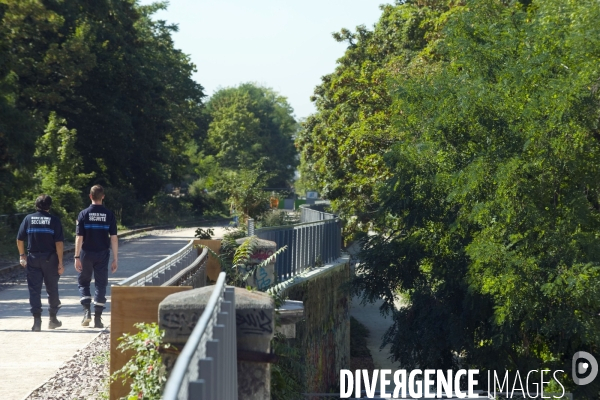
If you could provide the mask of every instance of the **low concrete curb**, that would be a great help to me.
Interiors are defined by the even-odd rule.
[[[330,263],[324,265],[320,267],[308,269],[299,274],[268,289],[266,292],[272,294],[282,292],[294,286],[305,282],[318,276],[320,276],[335,272],[344,265],[350,261],[350,256],[346,254],[342,254],[339,258]]]

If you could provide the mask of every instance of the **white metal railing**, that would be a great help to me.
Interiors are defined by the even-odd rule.
[[[335,219],[337,217],[335,214],[329,213],[315,209],[311,209],[309,205],[304,204],[299,206],[301,213],[300,218],[300,222],[304,223],[305,222],[315,222],[325,220]]]
[[[164,284],[177,274],[192,264],[199,257],[203,255],[198,256],[197,251],[194,247],[194,241],[190,240],[184,247],[175,253],[170,255],[147,268],[116,284],[120,286],[160,286]],[[206,257],[206,253],[203,251],[204,257]]]
[[[206,306],[177,360],[172,370],[163,393],[163,400],[237,400],[237,349],[234,287],[225,286],[225,272],[221,272]]]
[[[194,288],[204,287],[206,284],[206,269],[208,258],[208,249],[204,247],[201,253],[188,267],[184,266],[180,271],[174,274],[171,273],[171,278],[162,283],[161,286],[191,286]]]

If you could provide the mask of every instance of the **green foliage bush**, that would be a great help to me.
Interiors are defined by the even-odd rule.
[[[135,191],[132,187],[120,187],[120,188],[108,186],[104,188],[105,190],[105,196],[104,205],[108,208],[115,214],[118,222],[125,226],[136,225],[140,224],[140,219],[142,216],[142,207],[136,198]]]
[[[120,343],[117,348],[124,352],[130,350],[134,352],[133,357],[119,370],[113,373],[112,378],[115,381],[121,379],[124,385],[130,385],[129,396],[122,398],[126,400],[135,400],[139,399],[150,400],[159,400],[166,381],[166,373],[159,348],[169,348],[170,344],[163,344],[164,331],[161,331],[156,323],[148,324],[138,323],[133,326],[140,330],[137,334],[125,334],[119,339]]]
[[[195,232],[195,237],[199,239],[203,239],[208,240],[212,239],[212,238],[214,234],[214,230],[210,228],[205,229],[203,228],[198,228]]]
[[[256,218],[269,209],[268,193],[263,190],[272,174],[268,173],[261,169],[260,164],[254,169],[242,169],[235,171],[225,171],[215,180],[215,186],[217,193],[219,193],[229,207],[234,206],[237,215],[241,216],[243,221],[247,217]]]
[[[246,237],[247,233],[245,227],[241,227],[236,229],[230,229],[225,233],[221,242],[220,254],[223,261],[232,265],[234,256],[236,250],[239,246],[235,240]]]
[[[207,178],[201,178],[189,184],[187,191],[186,198],[185,200],[190,203],[192,212],[197,215],[202,215],[217,212],[226,213],[228,210],[223,200],[217,196],[217,194],[213,191],[208,191]]]
[[[271,365],[271,399],[282,399],[299,400],[305,398],[303,394],[307,391],[304,382],[306,365],[303,362],[301,353],[297,343],[292,340],[287,339],[284,335],[276,332],[271,343],[273,353],[277,355],[277,362]]]
[[[261,227],[271,227],[291,225],[298,222],[298,219],[291,216],[285,211],[273,210],[268,210],[260,216],[258,222]]]
[[[573,354],[578,350],[595,351],[600,345],[600,319],[590,317],[600,310],[600,241],[600,136],[598,129],[600,64],[600,4],[595,1],[510,1],[490,0],[458,2],[441,1],[409,2],[386,7],[373,31],[358,27],[356,34],[342,31],[338,37],[351,44],[335,72],[327,76],[315,93],[319,113],[307,121],[300,143],[306,168],[343,216],[376,233],[366,240],[356,283],[367,300],[385,299],[384,310],[394,315],[394,324],[385,337],[394,358],[407,367],[503,369],[522,372],[542,368],[569,371]],[[600,382],[578,388],[566,379],[562,382],[580,398],[598,398]],[[393,300],[400,292],[409,296],[407,306],[395,311]]]
[[[35,199],[42,193],[49,194],[52,198],[51,213],[58,216],[61,220],[66,238],[72,240],[74,236],[76,217],[84,205],[79,188],[83,186],[94,176],[94,172],[87,174],[81,173],[82,167],[82,159],[75,147],[77,138],[76,129],[69,130],[66,126],[67,120],[57,117],[56,113],[51,112],[49,118],[44,135],[40,136],[36,142],[36,151],[33,158],[36,163],[36,171],[31,179],[29,188],[24,193],[24,197],[16,202],[16,207],[19,212],[33,212],[35,208]]]
[[[185,199],[161,192],[153,197],[144,207],[143,212],[144,220],[148,223],[154,224],[161,223],[166,223],[184,219],[189,219],[192,217],[191,206]]]
[[[217,254],[206,246],[200,245],[204,248],[207,248],[210,254],[218,260],[221,265],[221,270],[226,272],[227,280],[227,284],[243,288],[248,287],[246,283],[249,277],[253,275],[258,268],[262,268],[275,260],[277,256],[286,250],[288,246],[283,246],[268,257],[252,268],[247,267],[251,257],[254,253],[258,245],[258,238],[255,236],[246,237],[245,231],[237,230],[226,235],[221,242],[220,254]],[[246,238],[241,244],[237,244],[236,239],[236,235],[240,238]],[[266,290],[269,288],[264,288],[260,290]]]

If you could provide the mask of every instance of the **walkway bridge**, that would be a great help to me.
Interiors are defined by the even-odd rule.
[[[339,384],[339,370],[349,367],[349,296],[339,288],[349,280],[349,256],[341,254],[341,220],[332,214],[301,206],[301,223],[289,226],[254,229],[253,220],[249,221],[249,234],[276,243],[277,249],[287,245],[286,251],[276,258],[273,283],[265,294],[227,286],[224,271],[219,274],[215,284],[205,288],[210,261],[207,248],[197,249],[202,240],[192,240],[182,249],[148,268],[120,282],[112,288],[111,355],[111,374],[126,362],[126,356],[115,351],[118,337],[132,329],[133,323],[158,321],[166,331],[166,340],[172,337],[172,328],[176,326],[176,335],[186,335],[185,345],[176,359],[164,357],[170,374],[164,393],[164,399],[223,399],[269,398],[270,364],[274,359],[269,346],[276,331],[288,337],[295,337],[307,367],[304,379],[310,392],[332,392]],[[202,312],[176,314],[178,323],[172,326],[173,318],[158,317],[157,310],[163,299],[191,295],[191,288],[198,289],[205,301],[200,307]],[[260,309],[263,320],[256,322],[252,314],[244,321],[242,308],[249,297],[264,296],[270,305],[270,316],[267,309]],[[290,299],[279,310],[274,310],[271,295],[276,293]],[[127,389],[116,382],[111,385],[111,400],[125,395]],[[246,329],[246,320],[261,326],[261,332]],[[258,370],[264,377],[264,382],[258,383],[247,377],[256,375]],[[262,342],[264,346],[259,352],[252,343]],[[140,298],[145,307],[139,308]]]
[[[180,250],[148,268],[120,282],[112,291],[113,315],[111,326],[111,373],[125,363],[125,357],[115,352],[117,338],[132,328],[133,323],[158,321],[166,333],[164,341],[182,345],[179,355],[165,354],[163,360],[170,373],[163,395],[164,400],[216,399],[221,400],[270,399],[270,364],[277,361],[270,347],[275,332],[294,339],[306,367],[303,380],[308,392],[305,397],[312,400],[339,399],[340,369],[349,369],[350,359],[349,297],[343,286],[350,279],[349,257],[341,252],[341,222],[337,215],[301,206],[301,223],[289,226],[255,229],[252,219],[248,225],[248,235],[276,243],[277,250],[287,245],[287,250],[275,259],[272,283],[264,293],[226,286],[226,272],[220,272],[214,285],[206,286],[210,262],[208,249],[198,249],[198,244],[216,244],[194,239]],[[114,400],[125,394],[127,389],[113,382],[110,397]],[[289,298],[275,311],[271,295]],[[128,301],[132,297],[144,300],[146,307],[142,310]],[[386,391],[393,391],[393,383]]]

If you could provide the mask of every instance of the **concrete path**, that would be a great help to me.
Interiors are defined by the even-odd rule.
[[[374,303],[360,304],[360,298],[354,297],[351,302],[350,315],[366,326],[371,335],[367,338],[367,346],[372,356],[375,369],[387,369],[392,371],[392,375],[387,377],[390,381],[385,390],[387,394],[392,394],[395,389],[395,385],[393,381],[393,372],[402,368],[400,362],[393,362],[389,359],[390,355],[391,344],[386,345],[384,348],[380,349],[383,340],[383,336],[387,330],[393,323],[391,315],[384,317],[380,312],[379,307],[383,304],[383,300],[379,300]],[[397,300],[395,303],[396,310],[403,305]],[[376,389],[379,390],[379,382]]]
[[[67,254],[65,258],[65,272],[60,279],[59,286],[62,307],[58,315],[63,324],[61,328],[54,330],[47,330],[48,318],[45,289],[41,290],[44,311],[42,315],[42,332],[35,332],[30,331],[33,321],[30,311],[28,289],[26,284],[20,284],[0,291],[0,400],[19,400],[50,378],[61,365],[72,357],[76,351],[88,344],[101,330],[80,326],[82,312],[77,285],[77,274],[74,268],[72,254]],[[110,325],[110,285],[146,268],[183,247],[188,240],[194,237],[196,227],[172,230],[153,231],[120,241],[119,256],[119,268],[115,274],[109,274],[109,282],[107,307],[103,315],[104,325]],[[216,239],[222,237],[225,228],[213,227]],[[91,288],[93,296],[94,287],[93,283]]]
[[[373,303],[361,304],[360,297],[353,297],[351,303],[349,314],[369,329],[370,335],[367,339],[367,346],[372,356],[374,365],[376,369],[388,369],[394,371],[402,368],[400,362],[393,362],[389,359],[390,355],[391,344],[386,345],[384,348],[380,349],[385,332],[393,325],[393,320],[391,315],[383,316],[379,310],[384,300],[379,300]],[[355,243],[347,250],[353,257],[357,256],[360,249],[358,244]],[[395,387],[392,380],[391,384],[387,386],[386,393],[392,393]],[[395,301],[395,308],[398,309],[404,305],[399,299]]]
[[[383,304],[383,300],[379,300],[374,303],[369,303],[364,305],[360,304],[360,298],[353,297],[349,314],[369,329],[370,335],[367,339],[367,346],[372,356],[374,364],[376,369],[389,369],[393,370],[400,369],[400,362],[393,362],[389,359],[391,344],[386,345],[383,349],[379,350],[383,340],[383,336],[387,330],[393,323],[391,315],[386,317],[382,316],[378,308]]]

